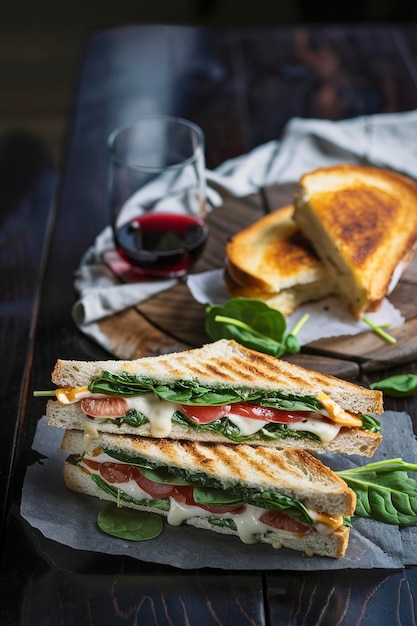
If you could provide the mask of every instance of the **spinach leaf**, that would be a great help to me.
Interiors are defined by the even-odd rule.
[[[151,469],[143,467],[140,467],[140,471],[142,475],[154,482],[162,484],[179,485],[189,485],[190,483],[186,480],[180,476],[178,476],[169,471],[166,467],[160,467]]]
[[[233,491],[203,487],[195,487],[193,492],[195,501],[200,504],[211,505],[220,505],[237,504],[244,501],[249,504],[270,510],[277,510],[282,511],[296,520],[309,525],[313,524],[313,520],[304,505],[290,497],[276,492],[258,492],[255,490],[248,490],[245,498],[242,498],[239,493],[234,493]]]
[[[241,502],[241,498],[237,495],[232,494],[224,489],[199,486],[193,488],[193,498],[198,504],[209,505],[219,505],[236,504]]]
[[[306,524],[312,524],[312,519],[304,505],[289,496],[274,492],[261,492],[255,488],[247,487],[241,484],[232,485],[226,489],[222,486],[222,482],[201,472],[193,472],[180,468],[147,461],[141,457],[127,454],[122,451],[110,449],[106,447],[105,452],[114,458],[137,466],[142,473],[144,467],[166,472],[182,478],[195,488],[193,493],[207,504],[226,504],[240,502],[244,502],[268,509],[281,510],[292,517]],[[106,484],[102,487],[110,493],[119,492],[120,499],[125,499],[131,497],[110,485]],[[94,479],[98,478],[102,482],[101,476],[91,475]],[[169,501],[166,499],[159,502],[167,502],[169,507]]]
[[[215,341],[223,338],[232,339],[249,348],[278,357],[286,353],[298,353],[301,345],[296,337],[296,330],[286,335],[286,319],[280,311],[269,306],[263,301],[251,298],[238,298],[229,299],[225,305],[210,305],[206,307],[205,329],[210,338]]]
[[[104,371],[99,378],[91,382],[88,387],[90,391],[97,393],[104,393],[110,395],[135,396],[152,392],[162,399],[182,404],[208,406],[222,405],[242,401],[254,401],[262,396],[262,392],[250,390],[246,388],[235,388],[219,387],[215,388],[202,386],[195,381],[174,381],[170,384],[160,385],[138,376],[124,373],[115,374]]]
[[[417,481],[407,475],[407,471],[417,472],[417,465],[405,462],[398,458],[368,464],[363,466],[336,472],[349,486],[355,492],[357,497],[356,516],[375,519],[386,523],[407,526],[417,524]]]
[[[254,493],[250,494],[248,501],[249,503],[262,508],[282,511],[296,520],[309,525],[313,524],[313,520],[304,505],[300,502],[286,495],[274,492],[263,491],[263,492]]]
[[[394,397],[404,397],[412,395],[417,391],[417,375],[409,373],[410,374],[403,374],[391,376],[371,384],[370,387],[384,392],[386,395]]]
[[[207,432],[212,431],[222,435],[235,443],[240,443],[248,441],[292,438],[293,439],[308,438],[317,441],[321,441],[317,434],[306,431],[297,431],[288,429],[286,425],[272,422],[265,425],[262,429],[251,435],[242,435],[239,428],[227,418],[223,418],[206,424],[200,424],[191,420],[180,412],[176,412],[172,418],[173,423],[189,427],[198,432]]]
[[[132,427],[139,427],[144,424],[148,423],[148,419],[140,412],[136,409],[129,409],[127,413],[123,417],[111,418],[106,418],[101,420],[101,423],[111,423],[121,426],[122,424],[126,424]],[[91,421],[94,422],[94,418],[91,418]]]
[[[90,474],[91,479],[96,483],[98,487],[113,497],[118,501],[122,501],[153,507],[165,511],[169,511],[169,499],[161,499],[157,500],[151,499],[138,500],[132,497],[123,491],[111,485],[105,481],[98,474]]]
[[[237,531],[237,528],[235,522],[230,518],[218,518],[211,516],[210,515],[207,519],[208,522],[213,525],[216,526],[229,529],[230,530]]]
[[[163,521],[160,514],[136,511],[132,509],[120,508],[114,503],[109,503],[98,515],[97,522],[100,529],[107,534],[126,540],[136,541],[140,541],[152,539],[160,535],[163,529]]]

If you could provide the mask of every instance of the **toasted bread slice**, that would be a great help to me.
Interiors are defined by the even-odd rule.
[[[242,443],[279,449],[297,448],[314,452],[329,451],[372,456],[383,437],[364,415],[378,414],[383,410],[382,393],[321,373],[312,371],[244,347],[231,340],[221,340],[193,350],[130,361],[57,361],[52,379],[60,388],[57,392],[57,400],[48,401],[46,412],[48,424],[62,428],[84,430],[94,435],[99,431],[183,440],[190,440],[217,443]],[[179,416],[187,413],[182,404],[196,405],[210,418],[212,414],[210,407],[228,404],[226,397],[237,403],[251,401],[260,417],[246,421],[234,414],[232,406],[216,418],[217,426],[197,417],[197,422]],[[297,424],[274,424],[267,416],[263,422],[262,404],[291,411],[304,410],[303,419]],[[95,396],[94,388],[88,389],[90,382],[101,378],[101,397]],[[197,399],[192,400],[191,395],[193,387],[197,389]],[[117,385],[109,388],[109,378]]]
[[[194,381],[211,389],[245,388],[249,391],[276,391],[297,397],[312,396],[323,393],[345,410],[357,414],[371,413],[378,414],[383,411],[382,393],[376,390],[372,390],[318,371],[309,370],[267,354],[247,348],[233,340],[222,339],[197,348],[185,351],[127,361],[119,360],[89,361],[75,361],[58,359],[52,373],[52,382],[59,387],[84,387],[104,372],[127,374],[153,381],[157,386],[176,381]]]
[[[275,294],[285,289],[300,285],[327,281],[327,271],[319,259],[308,239],[304,236],[293,219],[293,206],[287,206],[266,216],[233,236],[226,246],[226,255],[228,266],[228,272],[232,280],[238,285],[261,292]]]
[[[332,291],[329,281],[321,280],[292,286],[273,293],[260,291],[254,288],[237,283],[231,274],[234,270],[231,266],[226,264],[223,276],[228,293],[232,297],[252,298],[264,301],[267,305],[278,310],[286,317],[290,315],[306,302],[311,302],[316,301],[329,295]]]
[[[333,283],[347,302],[355,318],[360,319],[367,312],[378,310],[384,297],[388,294],[411,258],[417,242],[417,184],[405,176],[383,169],[346,164],[317,169],[300,177],[300,193],[296,196],[294,218],[310,241],[332,277]]]

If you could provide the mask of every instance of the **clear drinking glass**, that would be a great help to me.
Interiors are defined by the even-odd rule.
[[[111,213],[111,221],[116,249],[120,255],[140,277],[160,277],[181,276],[187,273],[201,254],[208,236],[208,228],[205,222],[206,208],[204,137],[202,130],[196,125],[184,119],[165,116],[148,116],[136,120],[113,131],[108,138],[108,178]]]

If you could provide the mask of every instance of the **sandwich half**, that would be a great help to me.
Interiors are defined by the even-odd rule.
[[[355,318],[360,319],[365,313],[378,310],[384,297],[392,291],[413,255],[417,240],[417,184],[407,177],[388,170],[346,164],[318,169],[304,175],[300,180],[300,191],[295,200],[294,218],[304,233],[308,237],[329,273],[332,283],[348,304]]]
[[[355,512],[356,494],[337,476],[319,461],[304,451],[292,450],[279,451],[261,447],[220,445],[116,435],[102,433],[97,438],[85,437],[81,431],[70,430],[65,432],[61,448],[69,454],[64,464],[64,476],[67,487],[74,491],[116,502],[121,506],[160,513],[167,517],[167,523],[176,526],[183,523],[225,534],[237,535],[245,543],[266,542],[277,548],[286,547],[306,553],[338,558],[345,554],[349,536],[349,517]]]
[[[222,339],[197,349],[128,361],[74,361],[58,360],[52,374],[56,400],[48,400],[46,412],[48,424],[62,428],[93,432],[101,432],[219,443],[242,443],[280,448],[298,448],[314,452],[329,451],[372,456],[382,438],[376,416],[383,412],[382,393],[318,372],[308,370],[266,354],[249,349],[232,340]]]
[[[302,232],[293,218],[293,206],[287,206],[267,215],[236,234],[230,239],[226,247],[226,260],[224,276],[227,289],[231,296],[251,297],[263,300],[270,306],[277,308],[285,315],[289,315],[305,302],[319,299],[334,292],[326,267],[319,259],[309,240]]]

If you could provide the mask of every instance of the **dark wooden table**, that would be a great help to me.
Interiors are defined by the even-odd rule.
[[[49,387],[50,373],[57,357],[81,359],[108,358],[108,354],[79,332],[70,316],[74,299],[73,276],[82,255],[109,220],[106,204],[106,136],[117,124],[146,112],[180,115],[200,124],[206,135],[207,164],[210,168],[279,136],[291,116],[339,119],[368,114],[417,109],[417,28],[412,26],[356,26],[208,30],[195,28],[146,26],[121,29],[94,35],[86,51],[73,116],[64,171],[55,174],[39,147],[25,137],[12,140],[12,152],[0,153],[2,175],[0,193],[6,209],[1,214],[1,275],[0,334],[2,350],[0,444],[0,500],[3,504],[0,616],[1,626],[163,624],[248,624],[257,625],[416,624],[417,567],[394,572],[351,570],[335,572],[241,572],[212,570],[186,571],[103,554],[77,551],[44,538],[20,517],[19,505],[26,466],[39,461],[31,446],[37,422],[44,410],[44,402],[32,397],[32,390]],[[417,433],[417,396],[402,400],[386,400],[386,408],[410,412]],[[415,362],[382,374],[417,370]],[[361,377],[366,384],[373,378]]]

